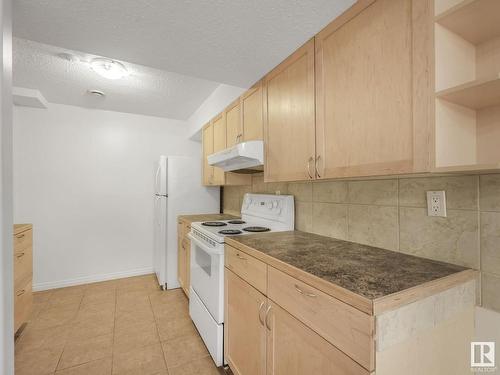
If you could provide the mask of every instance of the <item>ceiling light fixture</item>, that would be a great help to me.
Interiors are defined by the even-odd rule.
[[[126,68],[123,64],[117,61],[105,58],[95,58],[90,61],[90,66],[93,71],[105,78],[110,79],[119,79],[127,76],[129,73]]]

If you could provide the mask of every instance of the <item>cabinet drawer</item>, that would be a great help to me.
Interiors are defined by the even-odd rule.
[[[275,302],[353,359],[369,370],[374,370],[374,352],[373,329],[374,322],[372,317],[330,296],[315,288],[269,266],[268,271],[268,296]]]
[[[14,324],[15,322],[14,331],[16,332],[22,324],[28,320],[31,314],[33,298],[32,293],[32,280],[30,279],[23,287],[15,290],[14,299],[14,313],[15,311]]]
[[[261,261],[242,252],[230,246],[226,245],[225,248],[225,266],[262,293],[267,294],[267,265]]]
[[[28,247],[20,250],[22,251],[15,252],[14,257],[14,282],[15,288],[22,288],[28,279],[32,279],[32,264],[33,260],[32,253],[32,248]]]
[[[31,248],[32,246],[32,229],[29,229],[25,231],[17,234],[14,234],[13,238],[14,246],[14,251],[16,252],[20,252],[27,248]]]

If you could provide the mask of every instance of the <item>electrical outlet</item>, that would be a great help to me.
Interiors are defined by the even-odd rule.
[[[427,191],[427,196],[428,216],[434,216],[445,217],[447,216],[446,209],[446,202],[445,191]]]

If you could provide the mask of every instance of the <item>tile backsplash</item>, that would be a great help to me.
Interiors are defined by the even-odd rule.
[[[264,183],[262,174],[252,176],[252,186],[224,187],[224,212],[239,215],[243,196],[246,192],[274,194],[278,193],[295,195],[295,228],[299,230],[384,248],[481,270],[481,301],[483,306],[500,312],[500,174],[468,175],[437,177],[398,178],[378,180],[326,181],[287,183]],[[447,217],[427,217],[426,194],[428,190],[446,190]]]

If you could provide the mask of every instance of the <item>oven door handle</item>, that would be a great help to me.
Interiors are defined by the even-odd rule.
[[[208,246],[201,241],[190,233],[188,233],[188,236],[190,239],[192,241],[205,252],[209,254],[210,255],[222,255],[224,254],[223,247],[222,250],[217,250]]]

